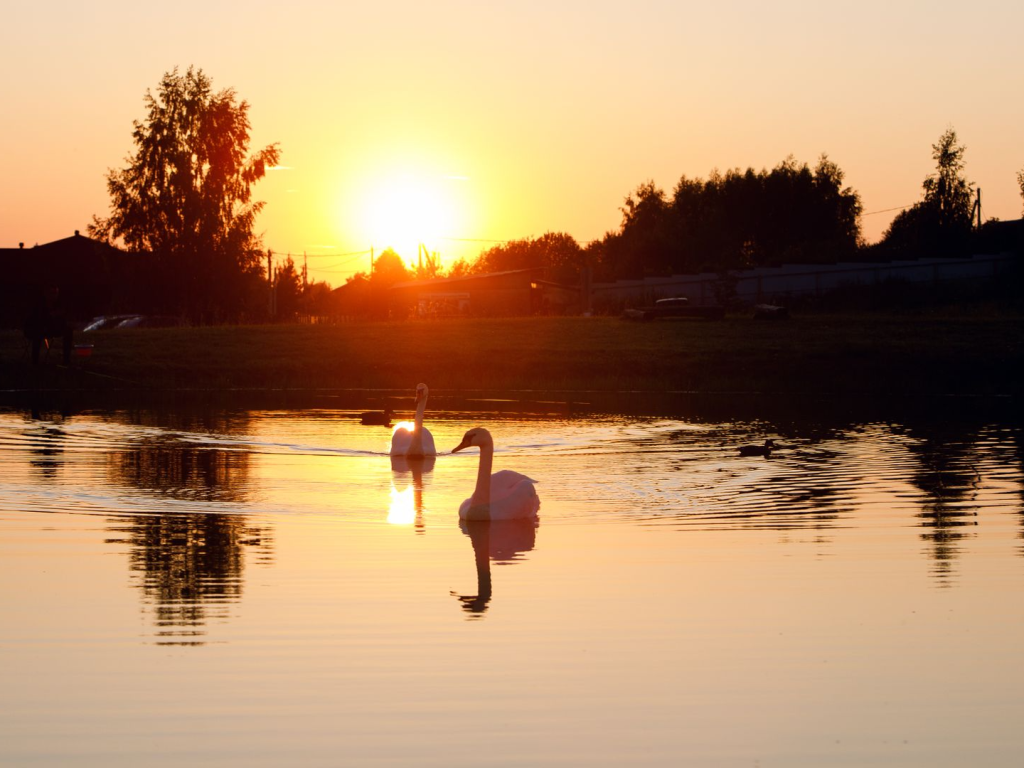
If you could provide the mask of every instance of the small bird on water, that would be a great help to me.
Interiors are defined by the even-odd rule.
[[[361,423],[365,425],[371,425],[390,426],[391,413],[390,408],[385,407],[384,411],[371,411],[365,412],[360,415]]]
[[[775,447],[775,442],[771,439],[766,439],[764,445],[745,445],[738,448],[740,456],[759,456],[770,457],[772,451]]]

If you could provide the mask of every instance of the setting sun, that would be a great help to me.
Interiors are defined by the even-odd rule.
[[[414,266],[421,243],[430,252],[440,251],[442,247],[441,239],[461,230],[462,216],[450,187],[457,180],[450,177],[429,178],[410,174],[400,174],[383,179],[368,191],[365,204],[364,219],[372,244],[378,253],[389,247],[397,252],[409,266]]]

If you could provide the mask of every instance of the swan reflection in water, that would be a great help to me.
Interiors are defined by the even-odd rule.
[[[477,575],[477,595],[463,595],[453,592],[471,618],[480,618],[486,610],[492,596],[491,561],[500,564],[509,564],[518,560],[522,554],[532,550],[535,546],[538,523],[537,519],[522,518],[506,520],[460,520],[460,528],[470,539],[472,543]]]
[[[402,456],[391,456],[392,477],[391,500],[388,513],[387,523],[397,525],[414,525],[416,532],[421,534],[425,532],[423,516],[423,500],[424,476],[432,472],[436,460],[435,456],[412,457]],[[404,485],[404,489],[398,490]]]

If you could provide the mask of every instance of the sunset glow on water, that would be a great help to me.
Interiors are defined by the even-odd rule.
[[[5,630],[0,646],[0,763],[7,765],[555,765],[1012,765],[1023,752],[1018,655],[1024,636],[1020,599],[1024,480],[1019,427],[988,421],[938,430],[926,423],[856,423],[777,428],[766,422],[706,422],[625,417],[511,418],[490,414],[432,414],[428,423],[442,453],[430,464],[392,465],[389,428],[361,426],[351,413],[276,411],[164,415],[143,413],[0,413],[0,581]],[[456,509],[472,493],[478,455],[448,453],[467,428],[483,422],[496,438],[495,469],[515,469],[539,481],[540,523],[460,527]],[[740,457],[734,448],[770,436],[783,446],[770,459]]]

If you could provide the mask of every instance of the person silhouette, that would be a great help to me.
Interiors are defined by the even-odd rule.
[[[63,343],[62,356],[64,365],[70,365],[73,346],[73,329],[67,321],[61,306],[59,289],[55,286],[39,287],[30,306],[23,328],[24,334],[31,344],[31,356],[33,365],[38,364],[42,346],[48,346],[48,338],[61,337]]]

